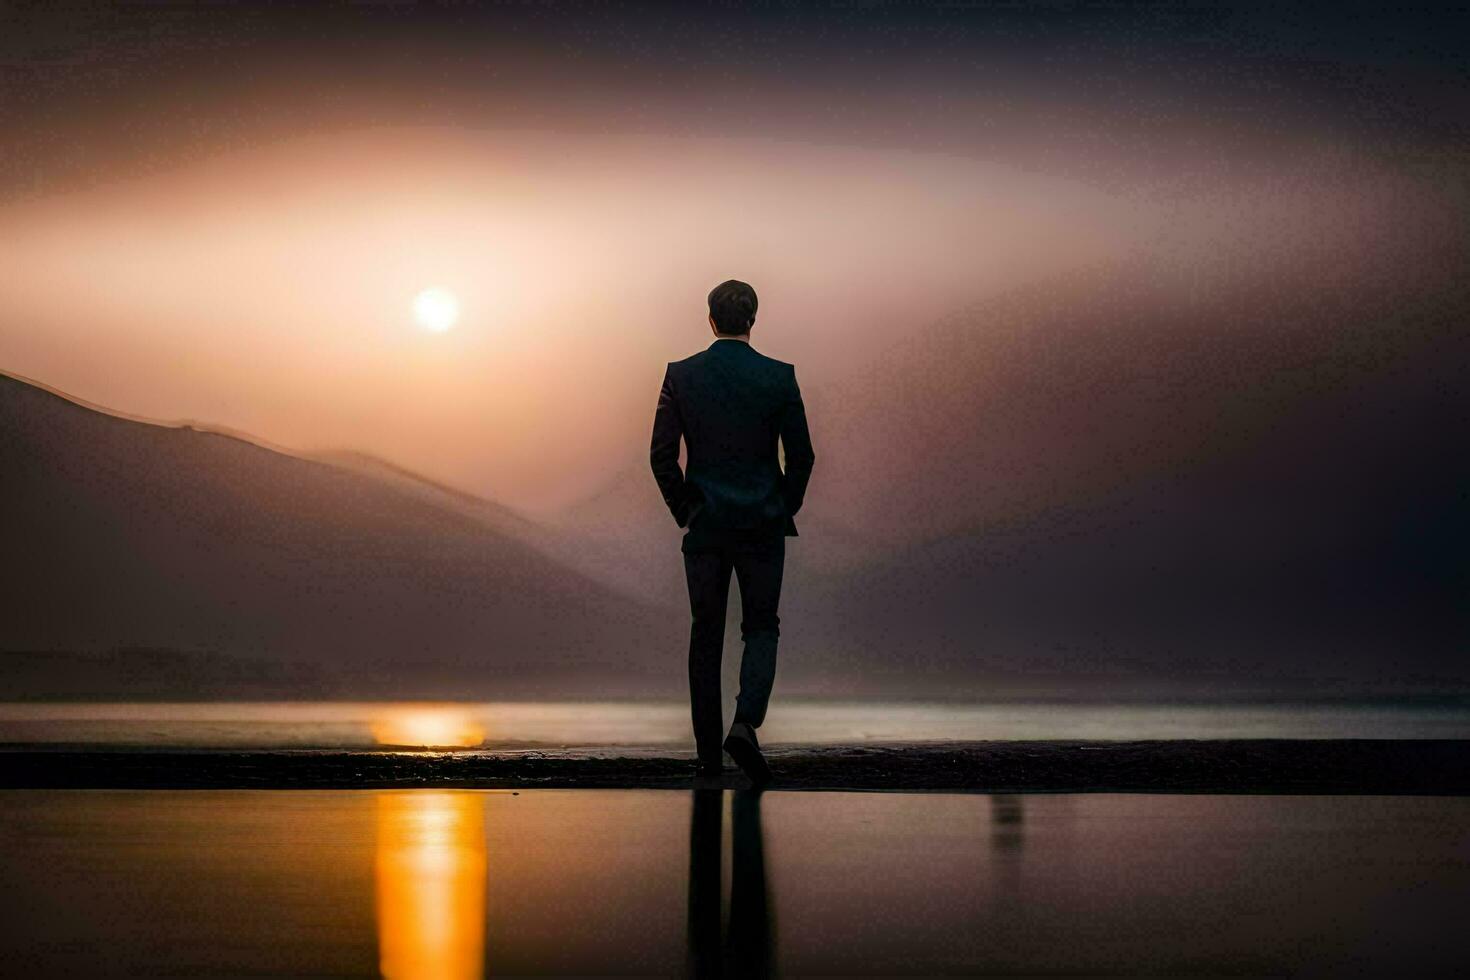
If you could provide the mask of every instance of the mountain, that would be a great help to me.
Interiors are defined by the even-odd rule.
[[[865,371],[815,396],[809,409],[820,461],[807,500],[816,513],[827,507],[890,545],[870,563],[791,594],[785,636],[811,653],[811,668],[839,690],[876,670],[890,687],[933,686],[954,675],[984,679],[996,693],[1103,692],[1324,694],[1399,694],[1470,688],[1470,610],[1464,602],[1470,582],[1470,470],[1460,449],[1470,411],[1466,384],[1470,290],[1462,282],[1463,250],[1426,249],[1412,257],[1376,254],[1371,262],[1325,270],[1293,265],[1181,292],[1146,265],[1122,264],[1012,292],[959,312],[893,348]]]
[[[782,688],[833,694],[1053,695],[1394,694],[1470,688],[1466,663],[1470,533],[1463,437],[1470,401],[1464,382],[1470,291],[1460,280],[1464,248],[1425,235],[1410,248],[1369,240],[1336,262],[1294,260],[1277,254],[1229,263],[1209,281],[1182,283],[1150,263],[1126,260],[992,296],[904,337],[864,370],[805,393],[818,461],[788,560],[782,612]],[[678,536],[640,459],[601,492],[563,516],[562,526],[598,543],[596,569],[651,583],[649,596],[670,603],[683,596],[673,553]]]
[[[684,624],[555,560],[529,543],[540,533],[504,509],[359,460],[350,466],[299,458],[227,433],[112,416],[13,377],[0,377],[0,538],[6,545],[0,568],[0,650],[26,656],[12,660],[10,697],[45,694],[49,680],[36,658],[52,657],[57,675],[88,670],[91,688],[106,689],[109,663],[120,692],[138,688],[118,650],[149,651],[158,670],[186,670],[196,697],[225,694],[246,674],[253,692],[302,693],[299,684],[345,696],[502,697],[682,692]],[[170,687],[155,676],[142,686]]]

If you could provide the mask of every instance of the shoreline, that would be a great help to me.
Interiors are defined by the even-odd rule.
[[[1015,793],[1164,793],[1470,795],[1470,740],[1245,739],[1241,740],[1043,741],[981,741],[869,744],[858,746],[768,746],[765,753],[777,777],[769,789]],[[0,789],[214,789],[571,788],[686,789],[692,787],[693,752],[642,751],[620,756],[615,748],[488,750],[157,749],[125,746],[42,746],[14,743],[0,745]],[[740,771],[728,766],[720,784],[734,789],[748,784]]]

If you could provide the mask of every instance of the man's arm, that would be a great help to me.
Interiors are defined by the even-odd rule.
[[[673,391],[670,368],[666,369],[655,412],[650,453],[651,468],[665,502],[679,527],[686,527],[689,518],[684,475],[679,464],[680,440],[684,432],[683,422]]]
[[[793,366],[790,384],[790,395],[782,419],[780,434],[785,460],[785,476],[783,491],[788,515],[794,516],[801,508],[815,458],[812,446],[803,402]]]

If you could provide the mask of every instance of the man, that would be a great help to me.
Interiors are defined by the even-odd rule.
[[[682,546],[692,617],[688,664],[693,728],[699,761],[696,776],[718,776],[722,767],[720,671],[730,577],[733,569],[741,591],[743,654],[735,718],[722,747],[758,786],[772,778],[755,734],[765,717],[775,672],[779,622],[778,609],[787,536],[798,535],[793,518],[802,505],[814,460],[803,403],[793,365],[760,354],[749,343],[758,303],[754,289],[743,281],[727,280],[708,293],[709,323],[715,339],[705,351],[667,365],[653,423],[650,464],[665,502],[679,527],[687,527]],[[679,466],[680,437],[687,445],[687,475]],[[778,438],[785,452],[784,474],[778,457]]]

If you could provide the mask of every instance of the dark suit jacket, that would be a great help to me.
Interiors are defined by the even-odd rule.
[[[797,536],[794,516],[802,505],[814,460],[804,407],[793,365],[761,354],[744,341],[718,337],[705,351],[667,365],[655,413],[650,454],[652,469],[665,502],[679,527],[714,532],[784,524],[784,536]],[[679,466],[679,438],[687,445],[687,475]],[[786,454],[784,474],[777,453],[778,437]]]

